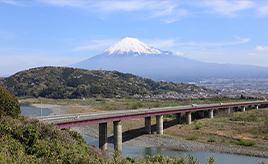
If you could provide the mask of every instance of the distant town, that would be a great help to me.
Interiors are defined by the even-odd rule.
[[[242,98],[250,99],[263,98],[268,97],[268,79],[264,78],[250,79],[252,78],[234,78],[230,79],[220,78],[222,79],[219,78],[215,79],[204,79],[191,82],[188,82],[188,84],[193,84],[199,86],[204,86],[219,91],[218,96],[224,96],[226,97],[239,99],[242,95]],[[203,93],[199,93],[202,94],[199,96],[204,96]]]
[[[209,97],[213,97],[217,96],[222,97],[227,97],[233,99],[265,99],[268,95],[268,79],[263,78],[253,79],[249,78],[223,79],[216,78],[214,79],[208,79],[196,80],[189,82],[184,82],[185,84],[189,84],[196,85],[200,87],[204,86],[205,87],[216,90],[219,92],[214,94],[212,93],[207,93],[205,89],[198,90],[200,91],[196,90],[194,94],[189,92],[192,90],[186,89],[185,88],[186,93],[178,93],[174,91],[168,92],[162,94],[154,95],[149,95],[143,96],[136,94],[132,97],[137,98],[198,98],[202,97],[204,98]]]

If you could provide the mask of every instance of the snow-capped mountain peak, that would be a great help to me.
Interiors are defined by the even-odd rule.
[[[131,53],[135,55],[134,56],[145,54],[160,54],[164,53],[162,51],[152,47],[142,42],[137,39],[128,37],[127,37],[122,40],[118,42],[105,51],[104,52],[104,53],[108,53],[108,55],[116,54],[118,55],[127,54]]]

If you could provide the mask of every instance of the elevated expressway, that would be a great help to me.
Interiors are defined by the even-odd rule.
[[[145,133],[150,134],[151,132],[151,117],[156,115],[156,128],[157,134],[163,134],[163,115],[172,114],[176,114],[176,122],[181,124],[181,113],[186,113],[186,124],[191,124],[191,112],[199,111],[201,116],[204,117],[204,111],[208,109],[208,118],[213,118],[213,109],[223,109],[230,113],[230,108],[239,109],[240,107],[240,111],[245,112],[247,106],[249,110],[254,106],[256,110],[260,107],[268,107],[268,101],[264,100],[265,101],[254,101],[236,102],[228,103],[206,104],[197,104],[182,106],[167,107],[155,108],[149,108],[130,110],[109,111],[105,112],[80,113],[74,114],[59,115],[39,117],[38,119],[47,122],[56,124],[60,129],[67,128],[89,125],[94,124],[99,124],[99,147],[103,150],[107,150],[107,122],[114,122],[114,147],[118,150],[122,151],[122,126],[121,121],[136,118],[145,118]]]

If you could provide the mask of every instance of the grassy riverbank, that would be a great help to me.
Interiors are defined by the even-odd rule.
[[[246,101],[246,100],[241,99],[237,100],[228,98],[220,97],[213,97],[209,98],[192,98],[170,99],[156,99],[158,98],[142,99],[135,98],[129,99],[118,99],[114,98],[110,99],[106,98],[89,98],[82,100],[84,99],[54,99],[38,98],[40,99],[32,98],[29,99],[25,98],[26,99],[21,98],[20,100],[25,102],[39,104],[41,103],[41,99],[43,104],[52,104],[66,106],[89,106],[94,109],[97,110],[107,111],[114,110],[136,109],[141,108],[163,107],[172,106],[188,105],[193,104],[207,104],[218,103]],[[88,108],[84,107],[82,108],[85,110],[80,112],[86,112]]]

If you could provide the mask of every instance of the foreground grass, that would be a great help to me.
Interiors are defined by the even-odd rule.
[[[250,110],[244,113],[240,112],[233,112],[229,115],[224,112],[226,111],[218,111],[216,116],[212,119],[207,118],[194,120],[191,125],[182,124],[178,125],[171,126],[165,129],[164,133],[171,136],[178,137],[190,140],[195,140],[199,142],[208,143],[233,147],[241,148],[241,146],[245,148],[247,147],[251,147],[251,149],[257,149],[263,151],[268,151],[268,109],[261,109],[255,110]]]

